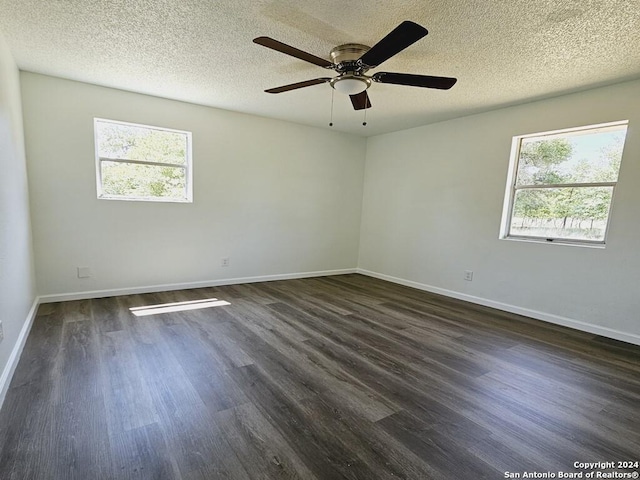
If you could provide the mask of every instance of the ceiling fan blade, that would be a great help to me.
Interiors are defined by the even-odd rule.
[[[311,63],[326,68],[332,68],[334,67],[333,63],[325,59],[316,56],[268,37],[262,36],[254,39],[253,42],[260,45]]]
[[[379,72],[371,77],[374,82],[403,85],[419,87],[440,89],[447,90],[454,86],[457,81],[457,78],[445,77],[441,77],[401,73]]]
[[[427,29],[411,21],[404,21],[363,55],[360,59],[364,64],[372,68],[381,64],[385,61],[414,43],[428,34]]]
[[[371,104],[366,90],[358,94],[350,95],[350,97],[354,110],[360,110],[364,109],[371,108]]]
[[[328,82],[331,78],[320,78],[296,83],[282,86],[265,90],[266,93],[271,93],[275,94],[306,87]]]

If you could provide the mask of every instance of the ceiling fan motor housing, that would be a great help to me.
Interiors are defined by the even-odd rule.
[[[367,89],[371,84],[371,80],[364,76],[369,67],[358,60],[371,48],[365,45],[353,43],[348,43],[336,47],[331,50],[330,56],[334,64],[335,71],[341,75],[330,80],[330,85],[342,93],[350,95],[359,93]]]
[[[340,45],[331,50],[330,55],[333,63],[337,65],[344,61],[356,61],[365,53],[371,48],[367,46],[361,44],[351,43]]]
[[[357,61],[371,48],[365,45],[353,43],[349,43],[347,44],[340,45],[330,50],[330,56],[335,66],[334,69],[339,73],[343,73],[364,74],[369,67]]]

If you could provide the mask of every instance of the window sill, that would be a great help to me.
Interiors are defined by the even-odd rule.
[[[504,237],[499,237],[500,240],[503,240],[519,242],[543,244],[552,245],[557,245],[575,247],[583,247],[595,249],[605,249],[606,245],[603,243],[595,243],[575,241],[559,239],[554,239],[550,241],[544,238],[519,237],[509,236]]]
[[[193,199],[179,199],[157,198],[146,198],[124,197],[98,196],[97,199],[102,200],[133,202],[138,202],[161,203],[193,203]]]

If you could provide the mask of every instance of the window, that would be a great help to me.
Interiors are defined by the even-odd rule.
[[[97,192],[99,199],[112,199],[173,202],[192,202],[191,171],[191,133],[187,132],[101,119],[95,118],[94,125],[96,152]]]
[[[604,244],[614,192],[617,183],[628,122],[620,122],[514,137],[501,234],[501,238],[527,239],[549,242],[584,244]]]

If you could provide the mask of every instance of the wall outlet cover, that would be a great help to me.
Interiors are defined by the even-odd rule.
[[[90,278],[91,276],[91,271],[90,267],[77,267],[77,274],[78,278]]]

